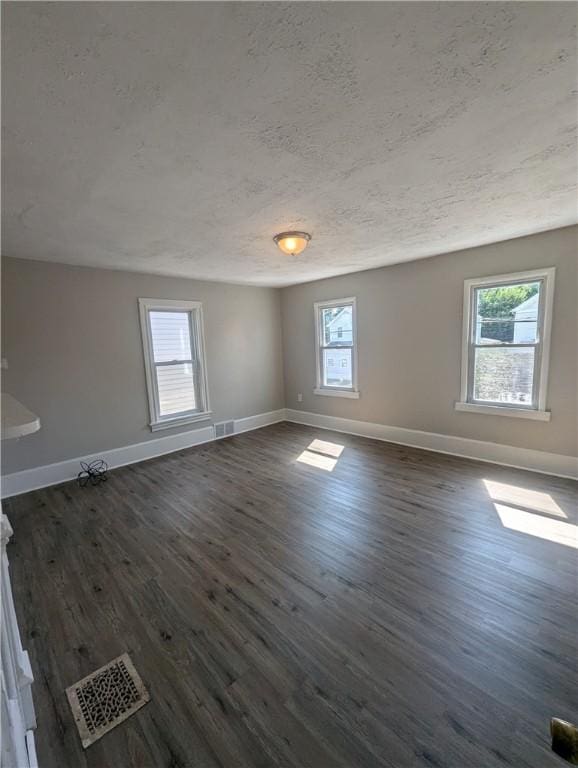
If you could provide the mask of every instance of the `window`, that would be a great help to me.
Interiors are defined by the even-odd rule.
[[[146,377],[149,401],[151,430],[156,430],[189,423],[210,417],[205,364],[202,313],[202,305],[198,302],[144,299],[139,299]]]
[[[360,397],[357,387],[356,321],[356,298],[349,298],[315,303],[315,314],[317,365],[317,380],[315,394],[356,398]]]
[[[554,267],[542,270],[478,279],[466,280],[464,288],[464,310],[461,401],[456,404],[456,410],[550,420],[550,413],[546,411],[546,391],[554,282]]]

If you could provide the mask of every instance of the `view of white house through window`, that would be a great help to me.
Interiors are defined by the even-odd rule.
[[[466,359],[463,363],[466,369],[463,397],[466,403],[536,410],[545,408],[545,385],[547,370],[547,348],[545,353],[546,330],[549,333],[553,274],[549,269],[541,272],[526,273],[529,280],[522,275],[506,278],[489,278],[478,281],[466,281],[466,307],[468,322]]]
[[[322,302],[315,305],[317,331],[318,355],[318,367],[317,386],[318,390],[352,391],[356,390],[355,377],[355,299],[347,299],[333,302]]]
[[[193,302],[153,301],[140,299],[141,315],[151,415],[151,425],[154,429],[178,420],[193,420],[200,414],[206,414],[206,388],[202,347],[202,321],[200,304]]]
[[[534,378],[537,355],[541,281],[475,289],[476,323],[474,345],[473,401],[506,403],[534,407]]]

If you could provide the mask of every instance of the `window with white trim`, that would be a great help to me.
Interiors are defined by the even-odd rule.
[[[357,386],[356,298],[349,298],[315,303],[316,353],[316,366],[317,370],[315,394],[359,398]]]
[[[139,299],[140,314],[150,415],[150,427],[154,430],[185,424],[210,417],[205,363],[202,306],[200,302],[146,299]]]
[[[464,311],[462,361],[462,382],[461,401],[455,404],[458,410],[549,420],[550,414],[546,410],[546,393],[554,283],[554,267],[514,274],[466,280],[464,286]]]

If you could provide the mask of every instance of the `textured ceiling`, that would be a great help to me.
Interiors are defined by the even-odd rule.
[[[578,221],[576,191],[576,3],[131,3],[4,3],[3,11],[3,253],[10,256],[264,285],[283,285],[413,259],[571,224]],[[313,241],[301,257],[284,257],[272,243],[273,234],[292,227],[312,232]]]

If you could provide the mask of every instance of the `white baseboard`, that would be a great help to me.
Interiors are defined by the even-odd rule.
[[[98,458],[104,459],[111,469],[116,468],[215,440],[213,425],[172,435],[156,438],[146,441],[64,461],[25,470],[6,475],[1,478],[1,498],[6,498],[70,480],[75,478],[80,470],[80,461],[89,462]],[[235,433],[244,432],[284,420],[285,416],[285,409],[278,410],[235,420]]]
[[[578,458],[472,439],[440,434],[318,414],[291,409],[286,409],[286,421],[372,438],[379,440],[432,451],[447,454],[573,479],[578,479]]]
[[[470,439],[329,416],[290,409],[279,409],[274,411],[235,420],[235,435],[286,420],[292,422],[376,439],[422,449],[578,480],[578,458]],[[22,471],[3,476],[1,484],[1,498],[6,498],[73,479],[78,475],[80,462],[103,458],[112,469],[215,440],[213,426],[202,428],[139,443]]]
[[[285,409],[283,408],[275,411],[265,413],[240,419],[234,420],[235,430],[235,434],[241,433],[280,422],[285,420]]]

